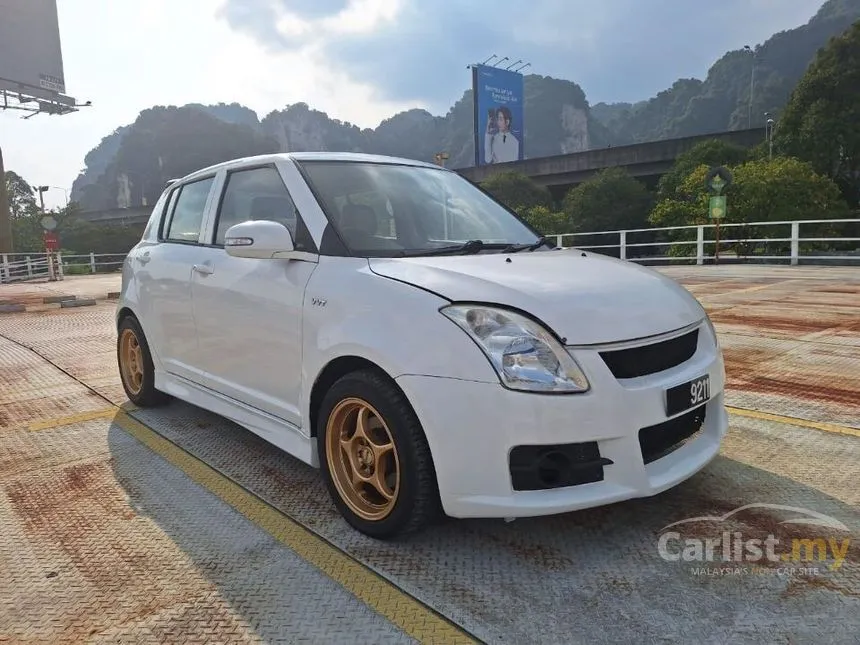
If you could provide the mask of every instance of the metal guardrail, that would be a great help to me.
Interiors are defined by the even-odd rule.
[[[659,262],[666,263],[685,262],[699,264],[718,260],[785,262],[795,265],[803,261],[840,264],[860,264],[860,218],[740,223],[724,223],[719,227],[726,235],[719,240],[720,256],[717,255],[716,224],[572,233],[551,236],[559,247],[590,250],[636,262]],[[53,254],[53,267],[46,253],[0,253],[0,283],[41,279],[62,280],[65,275],[105,273],[120,270],[126,254]],[[610,243],[578,244],[577,239],[609,235]],[[786,235],[772,237],[762,236],[763,231],[771,231],[781,226]],[[800,233],[817,228],[817,234],[805,236]],[[648,253],[668,247],[669,253]],[[637,238],[651,238],[644,241],[632,241]],[[781,253],[770,253],[775,249]]]
[[[750,261],[782,261],[795,266],[803,261],[816,261],[834,263],[860,264],[860,219],[852,218],[739,223],[724,223],[719,225],[721,236],[718,242],[716,224],[572,233],[554,235],[557,246],[594,251],[635,262],[686,262],[701,265],[708,261],[723,258]],[[576,239],[591,238],[597,236],[610,236],[611,244],[578,244]],[[760,235],[764,229],[771,231],[780,226],[788,235],[771,237]],[[668,248],[671,253],[650,254],[645,251]],[[804,230],[809,231],[812,226],[820,233],[807,236],[800,235]],[[646,241],[634,242],[630,240],[638,236],[650,238]],[[774,255],[773,250],[783,251]]]

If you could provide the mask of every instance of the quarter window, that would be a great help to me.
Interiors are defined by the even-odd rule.
[[[283,224],[290,232],[295,243],[298,219],[297,210],[277,170],[273,167],[261,167],[231,172],[228,177],[219,213],[215,241],[216,245],[223,245],[226,232],[231,226],[250,220],[268,220]]]
[[[171,196],[171,202],[176,201],[165,237],[168,240],[188,242],[198,242],[207,199],[215,177],[211,177],[184,185],[178,191],[178,197],[175,201]]]

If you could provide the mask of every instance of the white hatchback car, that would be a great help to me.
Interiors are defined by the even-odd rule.
[[[512,518],[565,512],[658,493],[692,476],[717,454],[728,425],[723,396],[724,366],[715,332],[700,303],[676,282],[639,265],[574,249],[557,249],[490,196],[453,171],[417,161],[357,154],[291,153],[240,159],[195,172],[170,184],[156,204],[142,238],[125,259],[116,319],[119,372],[128,398],[139,406],[157,405],[175,397],[229,418],[306,463],[320,467],[336,507],[355,529],[382,539],[422,527],[435,516]]]

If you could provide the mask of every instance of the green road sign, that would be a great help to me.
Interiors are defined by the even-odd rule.
[[[725,217],[726,211],[726,196],[711,196],[709,203],[709,217],[712,219],[721,219]]]

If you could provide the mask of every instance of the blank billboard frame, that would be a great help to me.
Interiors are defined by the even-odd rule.
[[[0,0],[0,58],[0,90],[4,95],[4,99],[13,98],[22,103],[43,101],[72,108],[77,101],[66,94],[64,71],[56,0]],[[44,106],[46,112],[61,112],[66,110]]]

